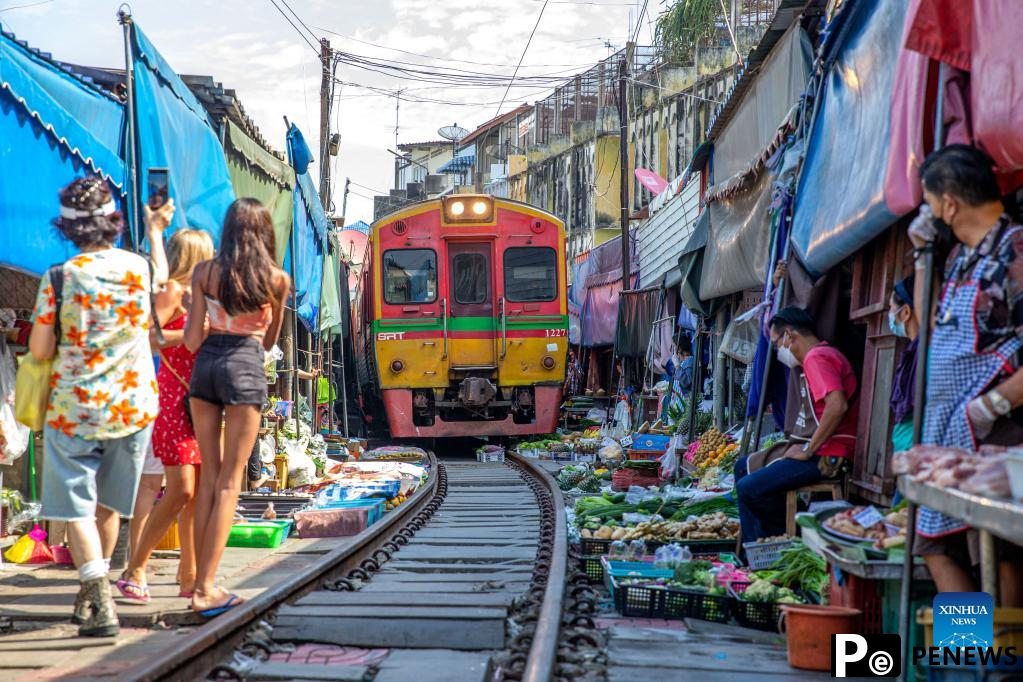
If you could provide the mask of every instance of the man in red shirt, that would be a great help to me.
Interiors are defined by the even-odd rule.
[[[800,404],[788,407],[799,411],[785,444],[739,459],[735,465],[736,491],[744,542],[785,533],[785,492],[817,482],[838,469],[842,459],[851,458],[855,447],[857,416],[856,397],[857,381],[851,365],[842,353],[816,336],[812,317],[803,309],[791,306],[779,312],[770,322],[771,342],[777,350],[778,360],[793,369],[800,368]]]

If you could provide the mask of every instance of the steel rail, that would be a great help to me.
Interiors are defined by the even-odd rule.
[[[289,578],[200,627],[167,649],[157,653],[146,665],[125,671],[119,679],[145,681],[171,679],[204,679],[208,671],[219,662],[231,658],[230,653],[241,641],[247,630],[269,612],[290,600],[320,588],[324,579],[334,573],[346,573],[359,567],[389,541],[392,535],[423,511],[436,497],[439,477],[437,458],[429,452],[430,475],[426,485],[415,492],[409,500],[384,518],[353,538],[351,542],[334,550],[318,561],[297,572]]]
[[[530,647],[527,662],[521,678],[524,682],[546,682],[555,679],[567,573],[568,548],[567,543],[567,524],[563,496],[554,479],[533,460],[509,451],[506,456],[542,482],[549,492],[554,513],[553,525],[554,538],[550,559],[550,566],[545,587],[543,601]]]

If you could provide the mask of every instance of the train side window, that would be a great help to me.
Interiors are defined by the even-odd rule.
[[[504,256],[504,289],[507,300],[513,302],[533,302],[554,301],[557,296],[557,256],[554,249],[547,247],[515,247],[506,249]]]
[[[386,303],[394,305],[417,303],[429,303],[436,300],[437,284],[437,255],[432,249],[403,249],[384,251],[383,259],[384,299]]]
[[[488,298],[488,284],[487,259],[485,255],[480,253],[462,253],[454,255],[453,262],[453,284],[455,301],[460,304],[484,304]]]

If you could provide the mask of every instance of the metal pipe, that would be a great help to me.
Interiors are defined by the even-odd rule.
[[[688,429],[688,440],[690,444],[696,439],[696,415],[699,406],[697,400],[700,393],[701,375],[703,352],[703,335],[701,330],[704,322],[703,317],[697,319],[696,330],[694,336],[694,355],[692,383],[690,391],[690,409]]]
[[[499,304],[501,317],[501,322],[502,340],[501,357],[503,360],[506,356],[507,350],[507,322],[506,299],[502,296],[499,300]]]
[[[448,355],[448,349],[449,345],[448,338],[448,311],[446,298],[442,298],[440,303],[442,316],[443,340],[443,350],[442,359],[447,359]]]
[[[136,137],[136,120],[134,88],[134,67],[131,32],[133,23],[129,8],[123,9],[128,6],[124,4],[118,13],[118,18],[123,28],[125,56],[125,76],[127,93],[127,142],[127,197],[128,231],[133,251],[139,250],[138,205],[138,183]]]

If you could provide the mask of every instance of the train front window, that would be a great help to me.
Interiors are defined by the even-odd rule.
[[[480,253],[462,253],[454,256],[452,277],[455,301],[460,304],[482,304],[486,302],[488,297],[488,277],[486,256]]]
[[[507,249],[504,254],[504,287],[507,300],[513,302],[532,302],[553,301],[557,296],[557,256],[554,249],[547,247],[516,247]]]
[[[385,250],[383,257],[384,301],[393,305],[423,303],[429,303],[436,300],[437,284],[437,260],[436,253],[429,249]]]

